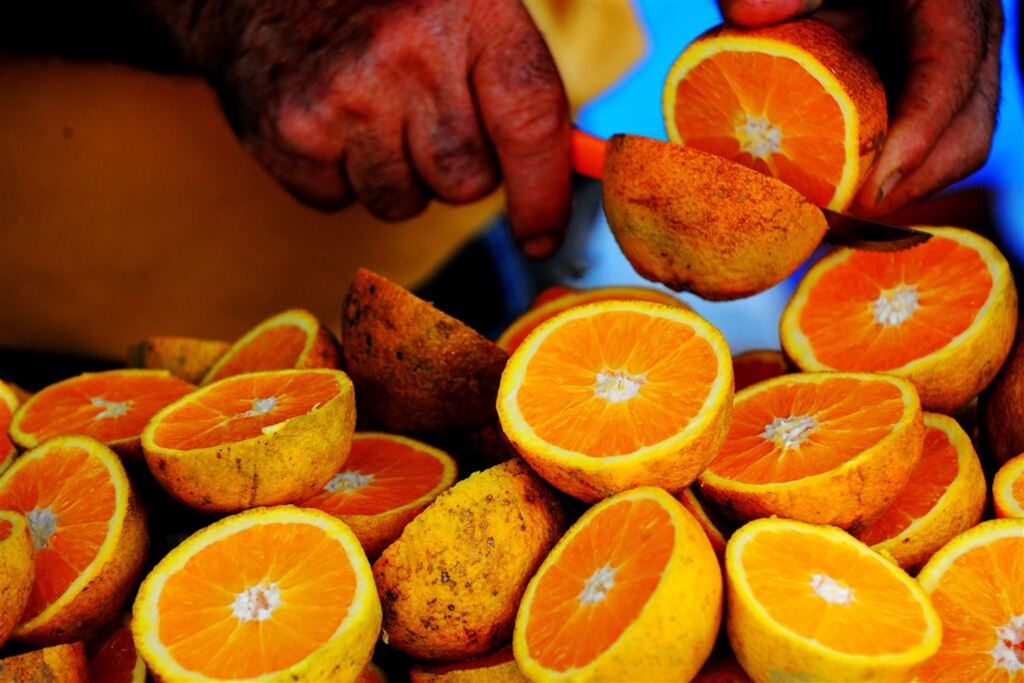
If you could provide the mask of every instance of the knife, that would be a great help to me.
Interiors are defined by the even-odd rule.
[[[829,227],[824,240],[831,244],[862,250],[885,252],[903,250],[925,242],[932,237],[928,232],[856,217],[821,208]],[[606,141],[574,128],[572,132],[572,161],[575,173],[602,180]]]

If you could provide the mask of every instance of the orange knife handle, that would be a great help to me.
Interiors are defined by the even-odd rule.
[[[571,143],[571,150],[572,164],[576,173],[600,180],[603,176],[606,149],[607,141],[574,128],[572,132]]]

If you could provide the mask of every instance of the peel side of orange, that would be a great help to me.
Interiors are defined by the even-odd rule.
[[[412,666],[409,672],[411,683],[526,683],[527,679],[520,670],[515,660],[512,647],[509,645],[490,654],[455,663],[427,665],[421,664]]]
[[[0,475],[12,463],[17,453],[17,450],[8,433],[13,416],[20,404],[20,400],[14,390],[0,380]]]
[[[95,651],[89,659],[90,679],[96,683],[146,683],[147,669],[144,661],[135,648],[129,623],[126,621],[124,625],[111,632],[96,645]]]
[[[152,336],[144,339],[130,346],[127,353],[128,366],[136,368],[163,369],[191,384],[199,384],[212,367],[230,348],[231,344],[225,341],[173,336]]]
[[[695,485],[691,485],[678,494],[677,498],[703,529],[715,553],[721,561],[724,554],[729,535],[731,532],[722,520],[718,519],[718,515],[710,510],[706,502],[701,499],[698,489]]]
[[[984,440],[994,457],[995,463],[1002,463],[1024,451],[1024,330],[1024,324],[1018,328],[1016,341],[1007,359],[995,379],[979,398],[979,421],[983,429]]]
[[[24,516],[18,512],[7,510],[0,510],[0,649],[5,644],[8,638],[21,619],[29,600],[33,586],[35,570],[34,563],[34,550],[30,533]]]
[[[1024,452],[1003,464],[996,474],[993,481],[993,499],[996,516],[1000,518],[1024,518]]]
[[[90,678],[84,643],[78,642],[60,644],[14,656],[7,657],[0,659],[0,681],[7,683],[34,683],[38,682],[73,683],[90,683]]]
[[[760,382],[790,373],[792,370],[781,351],[764,349],[754,349],[736,355],[732,358],[735,381],[735,391],[739,391]]]

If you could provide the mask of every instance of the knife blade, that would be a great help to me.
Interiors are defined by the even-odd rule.
[[[822,208],[829,227],[824,240],[830,244],[864,250],[886,252],[903,250],[923,243],[931,238],[931,234],[923,231],[843,214]]]

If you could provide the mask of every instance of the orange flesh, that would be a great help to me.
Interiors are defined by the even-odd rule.
[[[16,510],[27,516],[32,528],[34,510],[51,511],[56,518],[54,531],[47,541],[32,535],[35,546],[35,580],[23,620],[32,619],[63,594],[74,580],[93,562],[109,532],[111,520],[116,510],[116,492],[108,471],[102,462],[81,448],[55,448],[42,457],[31,460],[14,473],[6,477],[0,493],[0,509]]]
[[[678,84],[675,121],[685,145],[721,156],[780,179],[800,192],[815,205],[826,206],[832,198],[844,167],[844,117],[835,99],[796,60],[755,52],[721,52],[706,59],[693,68]],[[779,132],[778,150],[744,148],[736,130],[747,124],[748,116],[774,128]]]
[[[909,250],[886,253],[854,252],[844,261],[834,266],[818,280],[800,313],[799,325],[819,361],[835,369],[853,369],[876,372],[898,368],[916,359],[941,350],[970,327],[991,292],[993,279],[985,263],[977,252],[949,238],[934,235],[927,243]],[[876,304],[883,296],[891,298],[909,286],[916,291],[918,308],[899,324],[883,325],[876,321]]]
[[[106,640],[89,661],[90,679],[99,683],[131,683],[133,679],[133,671],[137,661],[137,654],[130,629],[125,626],[116,631]]]
[[[1013,483],[1011,487],[1012,498],[1019,503],[1018,504],[1024,507],[1024,476],[1019,476]]]
[[[659,584],[663,570],[670,559],[675,541],[675,525],[668,512],[656,502],[643,499],[628,499],[613,504],[594,517],[573,535],[556,561],[541,574],[530,608],[525,636],[531,657],[547,669],[563,671],[587,665],[611,646],[638,615]],[[614,571],[613,583],[600,600],[585,604],[582,599],[591,579],[607,567]]]
[[[12,523],[6,520],[0,520],[0,542],[6,540],[10,535],[13,527]]]
[[[290,373],[236,377],[211,389],[180,405],[163,416],[153,435],[154,442],[161,447],[185,450],[204,448],[247,439],[260,435],[265,428],[313,411],[338,395],[340,386],[334,376],[316,373]]]
[[[956,450],[943,430],[927,426],[922,457],[911,474],[909,481],[893,502],[877,520],[858,534],[858,538],[869,545],[880,543],[901,533],[915,521],[930,512],[958,475],[958,460]]]
[[[146,424],[157,411],[195,389],[193,385],[171,376],[138,375],[133,373],[103,373],[78,378],[52,386],[38,393],[28,412],[20,418],[19,427],[24,432],[33,435],[39,443],[56,436],[74,434],[86,435],[106,443],[139,436]]]
[[[551,332],[528,363],[517,400],[523,417],[541,439],[559,447],[593,456],[623,455],[662,441],[679,432],[697,416],[717,375],[717,361],[711,346],[686,324],[633,312],[614,311],[568,321]],[[594,393],[599,373],[625,373],[630,377],[643,379],[638,391],[631,399],[613,402]]]
[[[232,355],[207,382],[213,381],[238,374],[264,370],[287,369],[295,368],[299,361],[308,341],[308,334],[304,329],[292,324],[284,323],[269,328],[259,333],[244,346],[235,351]]]
[[[814,640],[831,649],[854,655],[880,655],[903,652],[919,644],[928,627],[923,612],[905,586],[892,576],[890,567],[881,556],[868,556],[850,545],[831,542],[826,549],[822,538],[798,532],[782,530],[761,532],[742,548],[741,564],[755,598],[776,622],[800,636]],[[839,591],[850,589],[852,593],[847,601],[829,601],[816,591],[815,584],[835,582]]]
[[[835,378],[814,382],[795,382],[781,384],[744,398],[735,404],[729,434],[723,448],[709,469],[717,475],[741,482],[757,484],[792,481],[832,470],[858,455],[890,434],[895,424],[905,415],[902,393],[890,382]],[[807,416],[817,421],[797,447],[786,447],[764,434],[776,418],[797,418]]]
[[[347,615],[354,596],[356,577],[344,547],[321,529],[307,524],[259,524],[238,531],[197,551],[164,585],[158,600],[160,640],[181,667],[215,678],[249,678],[281,670],[296,664],[332,638]],[[234,608],[239,595],[254,590],[250,605],[270,610],[265,618],[239,618]],[[266,591],[279,590],[279,604],[274,604]],[[247,611],[242,611],[243,617],[259,613]]]
[[[373,477],[368,483],[357,488],[338,487],[332,492],[326,491],[300,503],[304,507],[313,507],[336,516],[351,515],[376,515],[404,506],[430,493],[440,482],[444,474],[444,466],[436,457],[395,440],[380,438],[358,438],[353,441],[351,450],[342,472]]]
[[[1008,668],[995,665],[992,650],[1002,644],[1005,654],[1015,659],[1019,666],[1024,666],[1024,619],[1022,619],[1017,642],[1001,639],[996,629],[1010,624],[1012,619],[1024,617],[1024,534],[1017,537],[1001,538],[969,550],[956,559],[945,572],[931,597],[943,625],[943,641],[938,654],[926,663],[921,680],[947,680],[980,682],[1024,682],[1024,668],[1012,674]]]

